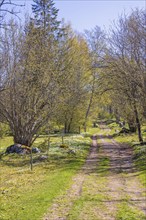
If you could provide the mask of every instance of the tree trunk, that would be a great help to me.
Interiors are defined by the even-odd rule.
[[[132,120],[128,120],[127,124],[128,122],[128,125],[130,132],[134,133],[135,131],[136,133],[137,127],[134,121],[136,121],[134,119]]]
[[[70,122],[67,128],[67,133],[70,133],[70,129],[71,127]]]
[[[137,130],[135,125],[128,123],[129,128],[130,132],[135,133],[136,131]]]
[[[93,81],[91,94],[88,106],[85,117],[85,120],[83,126],[84,124],[84,132],[86,132],[86,128],[87,120],[91,107],[93,100],[94,93],[95,87],[95,72],[93,76]]]
[[[65,122],[64,125],[64,133],[67,133],[67,122]]]
[[[14,135],[14,143],[20,144],[23,145],[30,146],[30,140],[23,138],[22,136]]]
[[[79,125],[79,135],[81,132],[81,127]]]
[[[119,125],[120,119],[120,118],[117,108],[114,113],[115,115],[117,125],[118,123]]]
[[[136,104],[134,104],[134,110],[136,122],[137,127],[138,131],[138,136],[140,144],[141,143],[143,143],[143,141],[141,129],[141,124],[139,118],[138,112],[137,109]]]
[[[33,160],[32,149],[31,147],[30,160],[30,168],[32,172],[33,169]]]
[[[30,129],[30,130],[29,132],[24,129],[23,130],[21,126],[20,130],[19,128],[15,128],[15,130],[13,132],[14,143],[15,143],[28,146],[30,147],[35,140],[38,136],[39,135],[34,136],[35,132],[34,131]]]
[[[84,123],[84,132],[86,132],[86,120]]]
[[[112,115],[113,114],[113,110],[111,104],[109,107],[109,114]]]
[[[73,118],[71,118],[69,123],[68,126],[67,132],[70,133],[71,126]]]

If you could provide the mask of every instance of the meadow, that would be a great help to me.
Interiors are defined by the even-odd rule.
[[[50,135],[49,148],[48,150],[48,136],[43,135],[36,139],[34,143],[34,147],[38,147],[42,152],[38,154],[33,154],[33,171],[30,170],[30,155],[20,155],[14,154],[2,155],[8,145],[14,144],[12,137],[5,137],[0,140],[1,147],[0,150],[1,154],[0,165],[0,170],[1,178],[0,185],[1,207],[0,220],[37,220],[41,219],[55,198],[62,195],[72,184],[72,178],[82,166],[84,163],[88,154],[91,143],[91,135],[96,134],[100,135],[101,131],[99,127],[95,128],[90,128],[87,133],[65,135],[63,139],[65,147],[61,148],[62,142],[62,135],[60,134]],[[135,164],[137,171],[136,175],[140,178],[141,182],[146,185],[146,177],[145,179],[146,172],[145,168],[146,154],[145,155],[146,145],[140,146],[138,143],[136,134],[128,134],[116,135],[115,131],[118,127],[114,123],[109,125],[109,133],[116,141],[121,143],[130,144],[134,151],[133,161]],[[105,168],[109,164],[106,157],[105,160],[100,162],[99,166],[100,172],[103,171],[101,175],[106,175]],[[144,125],[143,130],[143,135],[146,141],[146,134],[145,130],[146,128]],[[106,134],[106,130],[102,130],[102,134]]]
[[[10,154],[1,156],[0,165],[1,175],[1,179],[0,183],[1,187],[1,211],[0,220],[6,220],[10,219],[13,220],[35,220],[40,219],[43,215],[52,202],[55,197],[62,194],[72,183],[72,178],[75,173],[80,169],[84,162],[89,150],[91,140],[89,137],[85,137],[81,135],[72,135],[64,137],[64,142],[67,148],[59,148],[62,143],[62,138],[59,134],[59,136],[52,136],[50,139],[50,145],[49,152],[47,152],[47,136],[42,136],[38,138],[34,144],[34,146],[42,150],[40,154],[33,154],[33,169],[34,170],[30,171],[30,155],[22,155]],[[12,137],[4,137],[1,141],[1,152],[5,150],[6,146],[8,146],[13,143]],[[48,154],[48,158],[43,161],[40,156],[44,156]],[[69,150],[73,150],[74,153],[69,153]]]

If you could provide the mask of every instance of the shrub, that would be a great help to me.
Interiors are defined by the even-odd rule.
[[[64,149],[68,149],[69,147],[69,146],[65,144],[61,144],[59,147]]]

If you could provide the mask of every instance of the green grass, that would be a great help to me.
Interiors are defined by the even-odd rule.
[[[62,139],[61,135],[52,135],[50,139],[50,147],[48,160],[42,161],[39,160],[40,155],[36,154],[33,155],[34,164],[32,173],[29,167],[30,155],[18,155],[12,154],[6,156],[2,154],[0,162],[1,182],[0,180],[1,209],[0,220],[37,220],[41,219],[55,198],[63,194],[72,184],[72,178],[83,164],[88,153],[91,140],[90,136],[94,134],[100,134],[100,128],[93,128],[88,130],[88,132],[80,135],[64,135],[64,143],[69,146],[69,149],[75,150],[75,155],[68,154],[68,149],[62,149],[59,147],[62,143]],[[101,190],[106,190],[106,175],[108,174],[109,166],[109,158],[100,156],[97,172],[97,176],[92,175],[88,176],[88,179],[83,187],[82,197],[76,200],[70,213],[69,212],[68,220],[77,220],[87,219],[88,215],[91,219],[101,220],[98,214],[97,203],[99,210],[106,208],[103,205],[102,200],[109,199]],[[122,203],[117,214],[117,220],[144,220],[143,215],[134,210],[126,204]],[[141,149],[138,145],[135,148],[135,155],[139,155],[135,159],[135,163],[137,167],[139,177],[142,181],[145,185],[145,165],[144,163],[145,159],[144,153],[140,153]],[[34,146],[41,148],[41,155],[46,155],[47,151],[48,143],[47,141],[48,137],[44,135],[36,139]],[[120,142],[132,144],[137,142],[137,135],[122,135],[115,138],[115,139]],[[14,143],[12,137],[6,137],[0,140],[0,151],[4,152],[7,146],[8,146]],[[107,134],[106,128],[101,134]],[[96,186],[92,186],[95,182]],[[115,127],[111,129],[114,131]]]
[[[109,172],[110,162],[108,157],[101,157],[98,163],[97,173],[100,175],[104,176],[108,174]]]
[[[82,189],[82,193],[81,197],[74,202],[72,209],[69,214],[67,219],[70,220],[80,220],[84,219],[97,220],[101,220],[101,218],[99,215],[100,211],[106,209],[103,202],[105,200],[109,200],[110,198],[103,192],[107,190],[107,181],[106,176],[108,172],[109,166],[109,158],[105,157],[100,157],[98,164],[98,166],[96,175],[89,175],[84,183]]]
[[[69,145],[69,149],[74,149],[76,153],[75,155],[69,155],[66,149],[61,149],[59,146],[62,141],[61,137],[51,137],[51,142],[49,152],[49,156],[48,160],[42,161],[39,160],[40,155],[36,154],[33,155],[33,171],[31,172],[29,167],[30,155],[16,155],[18,154],[3,155],[1,156],[0,165],[1,179],[0,183],[1,207],[0,220],[37,220],[41,219],[48,208],[56,197],[64,193],[65,190],[69,188],[72,183],[72,178],[75,174],[80,168],[83,164],[88,153],[90,145],[91,139],[89,138],[84,138],[80,135],[75,136],[66,136],[64,139],[65,143]],[[45,142],[46,137],[39,137],[34,144],[34,146],[40,147],[42,151],[41,155],[47,154],[46,153],[47,142]],[[11,137],[7,137],[1,140],[3,152],[6,148],[6,147],[13,143]]]
[[[135,208],[128,206],[126,202],[123,202],[123,203],[119,205],[119,208],[116,216],[116,220],[146,220],[146,216],[142,213],[138,212],[140,211],[135,209]]]
[[[70,165],[71,170],[69,173],[67,169],[65,170],[59,170],[54,172],[46,171],[43,175],[39,173],[38,169],[35,170],[37,170],[37,174],[41,180],[40,180],[35,177],[36,173],[33,173],[25,172],[24,175],[21,175],[23,180],[22,185],[18,184],[14,185],[14,184],[9,187],[7,192],[7,186],[5,186],[5,194],[1,194],[3,195],[1,202],[1,208],[3,212],[2,213],[1,219],[6,220],[11,219],[20,220],[29,220],[29,219],[33,220],[40,219],[40,217],[44,214],[54,198],[64,190],[68,187],[71,180],[72,175],[74,174],[75,170],[73,165]],[[27,178],[27,181],[25,181],[25,178]],[[36,179],[36,181],[32,180]],[[18,182],[18,177],[17,180]]]
[[[0,138],[0,153],[5,151],[5,149],[9,146],[13,144],[13,137],[9,136],[5,136],[7,137]]]
[[[100,132],[100,128],[99,127],[93,128],[89,127],[87,130],[87,132],[82,132],[82,135],[86,137],[89,137],[95,134],[99,134]]]
[[[102,211],[100,210],[105,210],[106,208],[103,201],[105,200],[109,200],[109,197],[103,192],[102,191],[106,190],[106,178],[94,176],[95,175],[90,175],[83,185],[82,192],[82,196],[74,202],[73,206],[69,214],[67,219],[70,220],[80,220],[84,219],[97,220],[101,220],[101,218],[99,214]]]
[[[95,212],[98,203],[98,208],[102,209],[103,207],[103,203],[102,201],[107,198],[103,195],[101,194],[97,194],[91,197],[90,195],[83,196],[79,199],[75,201],[72,211],[69,214],[67,219],[70,220],[80,220],[84,219],[97,220],[101,220],[100,217],[98,219],[98,213]]]
[[[134,162],[136,167],[139,172],[139,177],[143,185],[146,187],[146,145],[141,145],[143,146],[137,145],[135,146],[134,147]]]

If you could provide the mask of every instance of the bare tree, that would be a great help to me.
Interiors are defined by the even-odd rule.
[[[18,9],[18,7],[21,7],[25,5],[23,4],[17,4],[15,3],[11,0],[0,0],[0,28],[3,27],[5,20],[6,15],[9,14],[14,16],[19,17],[18,15],[20,12]]]
[[[90,78],[91,78],[90,82],[88,86],[90,87],[89,92],[89,100],[86,111],[85,115],[84,124],[84,130],[86,133],[86,126],[91,109],[94,104],[95,99],[95,95],[97,91],[96,88],[97,86],[98,72],[100,68],[101,67],[102,67],[105,55],[106,43],[105,38],[105,34],[101,29],[100,27],[96,26],[95,28],[90,31],[85,30],[85,38],[87,42],[89,50],[90,58],[90,69],[91,73],[92,73]]]
[[[145,74],[145,32],[145,12],[141,10],[136,9],[128,16],[121,16],[119,19],[117,24],[112,28],[109,41],[110,45],[108,57],[109,66],[108,70],[103,73],[99,81],[102,82],[101,86],[104,91],[109,91],[113,100],[117,105],[116,105],[120,113],[126,106],[127,110],[127,113],[129,112],[128,108],[131,109],[130,111],[134,117],[133,124],[137,126],[139,140],[142,144],[143,140],[141,130],[142,116],[144,112],[145,108],[146,99],[145,84],[146,75]],[[119,100],[123,100],[123,103],[119,105]],[[128,114],[125,114],[127,118]]]

